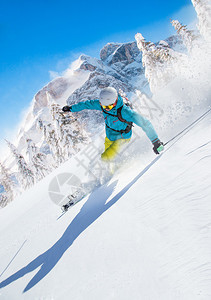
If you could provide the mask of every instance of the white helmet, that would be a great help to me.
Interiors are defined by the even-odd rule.
[[[114,103],[115,103],[116,100],[118,96],[118,94],[115,88],[111,87],[107,87],[102,90],[101,90],[99,98],[100,98],[100,101],[101,105],[108,106],[106,105],[110,105]]]

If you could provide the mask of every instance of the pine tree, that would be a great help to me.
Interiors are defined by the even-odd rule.
[[[56,167],[64,161],[62,153],[62,149],[61,149],[56,131],[56,130],[52,124],[53,123],[48,123],[50,124],[44,125],[44,137],[49,146],[52,153],[52,155],[56,163]]]
[[[69,114],[63,114],[60,106],[51,99],[51,108],[52,122],[51,126],[54,128],[57,141],[57,145],[53,148],[56,149],[56,157],[60,159],[59,163],[63,162],[79,151],[82,143],[89,141],[89,138],[87,134],[82,125],[78,123],[77,119]]]
[[[18,174],[18,180],[20,184],[23,189],[26,189],[30,187],[34,184],[35,180],[33,171],[30,169],[26,162],[24,158],[21,154],[19,154],[17,149],[16,148],[13,144],[6,140],[7,143],[10,150],[14,157],[15,158],[19,173]]]
[[[47,159],[45,154],[40,152],[31,139],[27,139],[27,153],[31,167],[31,170],[32,168],[34,175],[35,173],[36,180],[40,180],[46,176],[50,171],[51,170],[48,165]]]
[[[0,196],[0,205],[1,207],[5,207],[9,202],[7,195],[5,193],[1,193]]]
[[[74,154],[80,151],[81,147],[84,143],[88,143],[90,139],[89,138],[87,134],[82,125],[78,122],[76,118],[74,118],[70,115],[60,114],[57,121],[58,121],[58,125],[59,127],[60,133],[59,137],[60,145],[63,151],[63,155],[65,159],[65,160],[72,156]]]
[[[172,20],[171,23],[177,31],[178,35],[180,35],[182,39],[184,44],[190,53],[193,47],[194,41],[198,38],[194,32],[195,31],[189,30],[188,30],[186,25],[182,25],[178,20]]]
[[[142,64],[144,68],[145,66],[145,76],[148,80],[150,87],[150,88],[152,92],[154,91],[155,81],[155,77],[156,61],[155,57],[153,55],[151,50],[152,48],[150,50],[150,43],[145,41],[144,37],[139,33],[135,36],[137,43],[137,45],[139,49],[142,53]],[[155,44],[151,45],[152,47]]]
[[[37,120],[36,124],[36,128],[40,130],[41,132],[43,130],[43,126],[44,126],[42,119],[39,117]]]
[[[48,106],[50,110],[52,120],[47,124],[43,124],[43,131],[44,139],[49,146],[53,158],[56,163],[55,167],[56,167],[78,152],[81,148],[84,143],[89,143],[90,139],[83,127],[77,120],[77,119],[69,114],[62,113],[61,106],[50,96],[48,92],[46,92],[47,102],[48,100]]]
[[[169,47],[167,43],[161,43],[156,46],[153,42],[146,42],[143,36],[139,32],[135,37],[137,42],[137,46],[142,53],[142,63],[145,68],[145,76],[148,80],[151,91],[154,93],[157,88],[160,88],[167,84],[169,81],[173,79],[174,75],[173,65],[173,61],[177,60],[177,57],[173,50]]]
[[[198,19],[198,28],[201,34],[205,39],[205,40],[210,41],[211,39],[211,1],[209,0],[191,0],[196,11]]]
[[[0,182],[3,187],[5,192],[2,194],[1,195],[0,206],[4,207],[8,203],[12,201],[14,197],[14,191],[15,185],[11,178],[10,173],[9,175],[9,171],[0,161]]]
[[[62,122],[62,118],[61,109],[60,105],[54,102],[52,102],[51,106],[51,110],[52,122],[54,126],[54,127],[56,130],[58,140],[61,141],[62,139],[62,132],[61,128]]]

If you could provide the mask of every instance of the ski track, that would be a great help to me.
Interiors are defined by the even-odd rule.
[[[0,212],[0,233],[1,239],[0,258],[0,300],[25,299],[63,299],[88,300],[99,299],[194,300],[211,300],[211,207],[210,203],[211,187],[210,183],[211,173],[211,146],[209,133],[203,131],[209,124],[207,118],[181,138],[161,156],[157,157],[150,153],[148,159],[140,157],[138,161],[120,169],[109,182],[96,190],[72,208],[61,219],[56,220],[60,212],[59,207],[51,203],[48,194],[47,187],[54,174],[50,175]],[[66,172],[70,166],[67,162],[59,171]]]

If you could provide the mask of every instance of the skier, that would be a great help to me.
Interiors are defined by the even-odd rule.
[[[88,100],[84,102],[80,102],[74,105],[70,106],[64,106],[62,109],[63,112],[77,112],[81,111],[85,109],[97,110],[102,111],[104,118],[106,127],[105,148],[104,152],[101,155],[102,160],[107,161],[112,161],[119,152],[121,147],[126,143],[130,141],[132,134],[132,128],[134,123],[142,128],[152,143],[154,152],[158,154],[164,149],[163,144],[159,139],[158,136],[149,120],[146,119],[142,116],[123,103],[123,99],[117,92],[115,88],[111,87],[106,88],[102,89],[99,96],[99,100]]]

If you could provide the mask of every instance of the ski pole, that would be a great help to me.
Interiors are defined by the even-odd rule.
[[[211,111],[211,107],[209,110],[202,115],[192,123],[180,132],[175,136],[165,143],[164,144],[163,146],[165,146],[170,142],[180,135],[185,131],[195,124],[199,121],[200,121]]]

